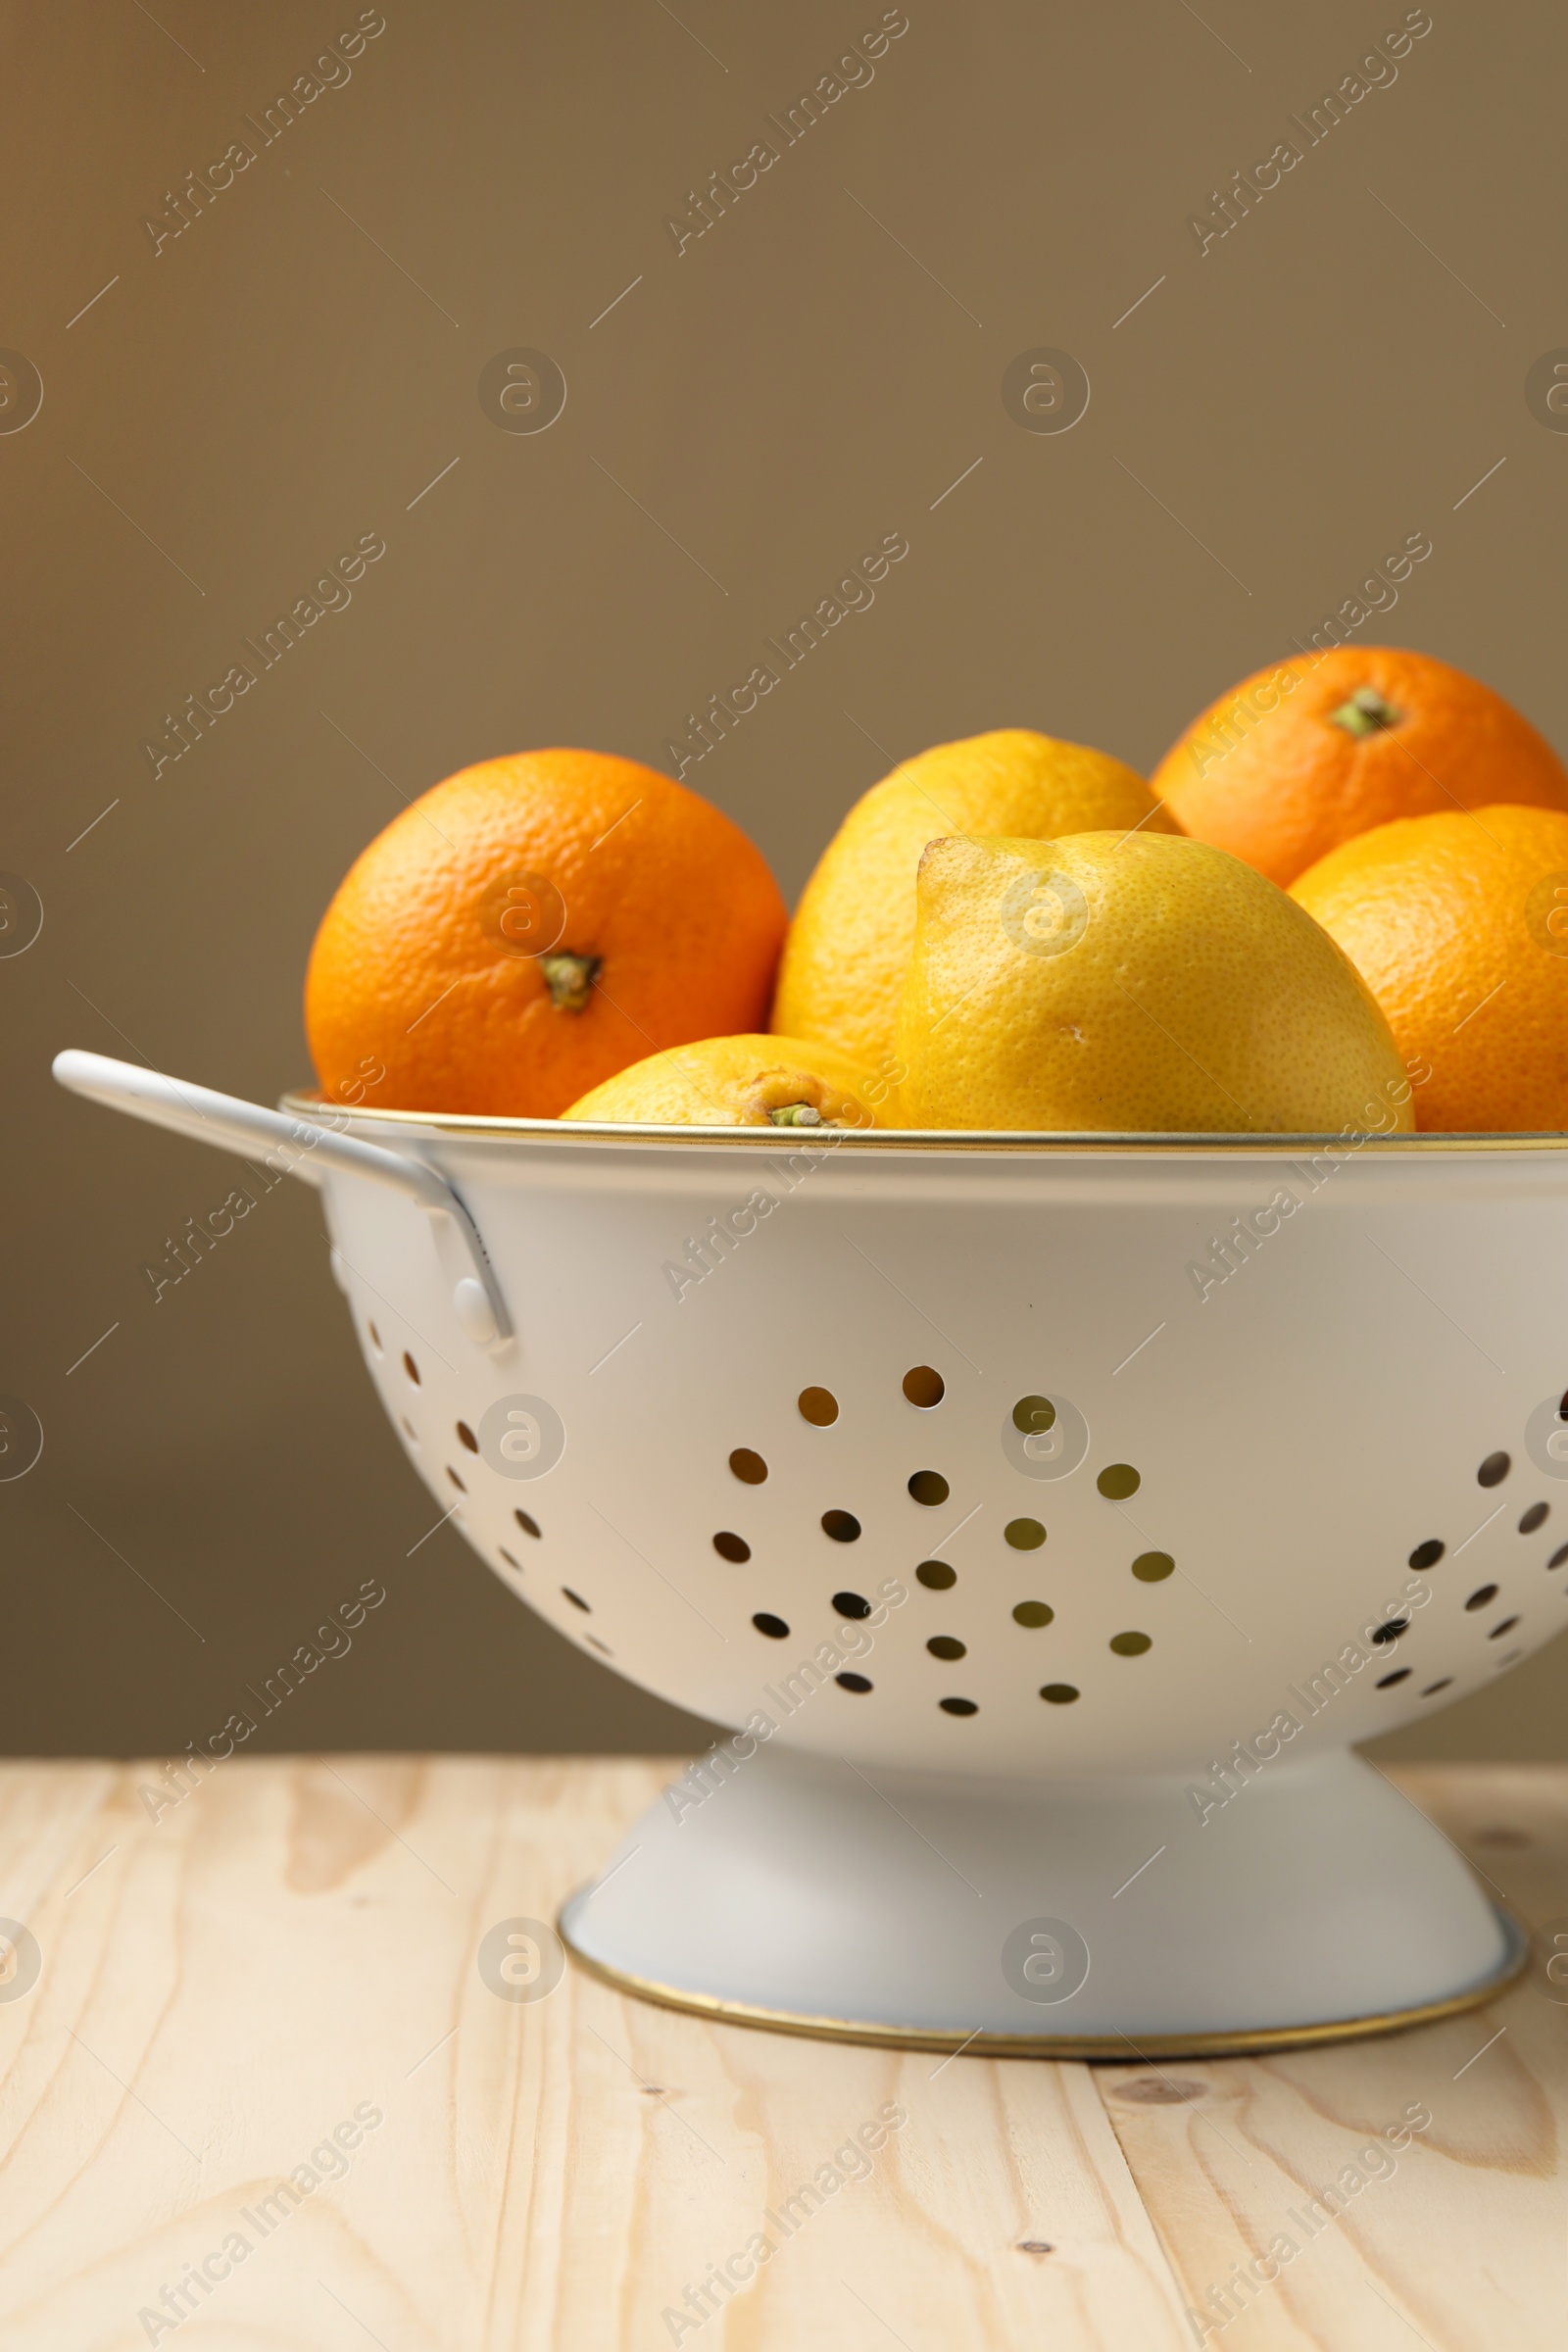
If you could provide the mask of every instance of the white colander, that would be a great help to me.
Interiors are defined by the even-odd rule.
[[[1475,1690],[1568,1624],[1568,1152],[1562,1138],[1070,1138],[633,1129],[336,1109],[299,1097],[274,1113],[99,1055],[65,1053],[55,1074],[77,1092],[316,1182],[365,1360],[414,1465],[488,1565],[565,1637],[639,1684],[737,1734],[672,1788],[564,1915],[564,1934],[589,1966],[658,1997],[806,2031],[1091,2054],[1244,2045],[1402,2023],[1482,1998],[1517,1964],[1519,1940],[1442,1836],[1348,1747]]]

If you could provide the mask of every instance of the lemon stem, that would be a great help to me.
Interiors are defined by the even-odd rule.
[[[768,1114],[771,1123],[780,1127],[814,1127],[823,1124],[820,1112],[808,1103],[802,1102],[773,1107]]]
[[[539,961],[545,977],[553,1006],[558,1010],[579,1013],[586,1007],[601,965],[602,958],[567,952],[556,952],[540,956]]]
[[[1363,687],[1356,690],[1348,701],[1330,714],[1330,721],[1356,738],[1396,726],[1404,714],[1385,700],[1373,687]]]

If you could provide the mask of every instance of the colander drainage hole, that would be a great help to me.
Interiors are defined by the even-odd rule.
[[[956,1581],[956,1571],[947,1563],[936,1560],[929,1560],[919,1564],[915,1571],[916,1581],[928,1590],[945,1591],[952,1589]]]
[[[563,1587],[562,1592],[564,1598],[579,1610],[585,1613],[591,1613],[591,1605],[579,1594],[574,1591],[568,1588]]]
[[[1078,1688],[1065,1683],[1052,1683],[1041,1688],[1039,1695],[1046,1702],[1056,1705],[1070,1704],[1078,1700],[1081,1694]]]
[[[1144,1654],[1152,1647],[1152,1638],[1140,1631],[1125,1631],[1110,1639],[1108,1645],[1113,1654],[1130,1657]]]
[[[945,1383],[941,1375],[930,1366],[916,1366],[906,1372],[902,1383],[903,1394],[910,1404],[924,1410],[929,1410],[941,1402],[945,1395]]]
[[[1515,1628],[1520,1621],[1519,1615],[1513,1615],[1501,1621],[1489,1632],[1489,1639],[1495,1641]]]
[[[411,1422],[404,1415],[401,1419],[401,1426],[411,1444],[416,1447],[420,1446],[420,1441]]]
[[[1518,1521],[1518,1531],[1523,1535],[1532,1534],[1544,1524],[1549,1513],[1549,1505],[1544,1502],[1539,1501],[1527,1509]]]
[[[927,1641],[926,1646],[931,1655],[939,1659],[951,1662],[960,1659],[966,1655],[966,1644],[956,1638],[946,1636],[936,1636]]]
[[[768,1475],[767,1465],[761,1456],[750,1448],[733,1449],[729,1456],[729,1466],[733,1475],[741,1482],[750,1485],[759,1485],[764,1482]]]
[[[907,1483],[907,1491],[916,1502],[927,1507],[936,1507],[946,1502],[951,1492],[948,1480],[941,1474],[932,1470],[922,1470],[912,1474]]]
[[[1164,1580],[1174,1572],[1175,1564],[1172,1556],[1158,1551],[1152,1551],[1139,1555],[1132,1564],[1132,1574],[1140,1581],[1151,1583]]]
[[[1114,1500],[1125,1500],[1137,1493],[1141,1485],[1141,1475],[1131,1464],[1119,1463],[1107,1466],[1099,1475],[1097,1482],[1098,1490],[1102,1496]]]
[[[1375,1687],[1379,1689],[1388,1689],[1399,1684],[1409,1678],[1411,1670],[1407,1668],[1399,1668],[1379,1679]]]
[[[378,1356],[384,1354],[384,1348],[376,1326],[373,1321],[368,1323],[367,1329],[374,1351]]]
[[[760,1612],[753,1615],[752,1623],[759,1632],[770,1639],[781,1640],[789,1636],[790,1628],[784,1620],[772,1613]]]
[[[518,1573],[522,1573],[521,1563],[504,1546],[498,1546],[499,1555],[504,1562]]]
[[[839,1417],[839,1403],[830,1391],[819,1387],[808,1387],[799,1396],[798,1408],[803,1418],[813,1427],[830,1427]]]
[[[416,1386],[420,1385],[420,1376],[417,1366],[410,1353],[405,1351],[402,1361],[404,1369],[408,1378],[412,1384]]]
[[[1451,1686],[1453,1678],[1450,1676],[1442,1678],[1422,1690],[1420,1696],[1425,1697],[1435,1695]]]
[[[1408,1564],[1412,1569],[1423,1571],[1436,1565],[1444,1555],[1446,1547],[1443,1542],[1431,1538],[1419,1544],[1409,1555]]]
[[[834,1509],[823,1513],[821,1520],[821,1526],[830,1539],[839,1543],[850,1543],[858,1540],[862,1532],[860,1523],[851,1512]]]
[[[743,1564],[751,1559],[751,1547],[739,1535],[729,1532],[718,1532],[712,1538],[713,1549],[724,1559],[734,1564]]]
[[[462,1493],[467,1493],[466,1484],[456,1470],[447,1465],[446,1475],[454,1486]]]
[[[1004,1540],[1010,1547],[1024,1550],[1035,1549],[1044,1544],[1047,1539],[1047,1532],[1042,1524],[1032,1518],[1020,1518],[1007,1523],[1004,1531]]]
[[[1050,1605],[1038,1600],[1026,1600],[1015,1604],[1011,1613],[1014,1620],[1019,1626],[1028,1629],[1039,1629],[1050,1625],[1054,1620],[1054,1612]]]
[[[1394,1642],[1409,1627],[1410,1619],[1404,1618],[1391,1619],[1373,1630],[1371,1637],[1372,1642],[1377,1644],[1386,1644]]]
[[[1494,1583],[1485,1585],[1472,1593],[1467,1599],[1464,1605],[1467,1611],[1474,1611],[1486,1606],[1495,1597],[1499,1588]]]
[[[461,1421],[456,1424],[456,1433],[459,1440],[466,1449],[477,1455],[479,1449],[478,1441],[472,1430],[466,1423]]]
[[[1477,1473],[1478,1483],[1485,1488],[1491,1488],[1500,1483],[1508,1474],[1511,1464],[1510,1455],[1505,1451],[1498,1450],[1489,1455],[1481,1464]]]
[[[540,1527],[534,1519],[520,1508],[515,1508],[514,1514],[514,1520],[521,1531],[532,1539],[538,1540],[541,1536]]]
[[[943,1698],[938,1702],[941,1709],[951,1715],[962,1717],[973,1716],[979,1712],[977,1702],[958,1696],[949,1696]]]
[[[584,1637],[587,1643],[595,1648],[608,1658],[613,1658],[613,1652],[596,1636],[589,1635]]]
[[[1568,1544],[1564,1544],[1556,1550],[1547,1561],[1546,1566],[1548,1571],[1555,1570],[1568,1561]]]
[[[848,1691],[856,1693],[866,1693],[872,1690],[872,1683],[864,1676],[852,1672],[843,1672],[834,1677],[838,1686]]]
[[[832,1606],[839,1617],[850,1620],[863,1620],[871,1615],[871,1604],[862,1596],[848,1590],[834,1594],[832,1598]]]

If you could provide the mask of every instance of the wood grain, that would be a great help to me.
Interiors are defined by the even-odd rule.
[[[1211,2324],[1201,2340],[1249,2352],[1399,2352],[1423,2340],[1437,2352],[1555,2352],[1568,2338],[1568,2206],[1564,2192],[1563,2133],[1568,2122],[1568,2009],[1547,1998],[1536,1968],[1492,2006],[1432,2028],[1376,2041],[1218,2065],[1097,2070],[1097,2085],[1192,2308]],[[1412,1767],[1389,1774],[1440,1823],[1528,1928],[1568,1910],[1568,1770],[1555,1767]],[[1298,2247],[1270,2281],[1210,2301],[1282,2233]],[[1433,2119],[1404,2151],[1383,2150],[1368,2167],[1356,2157],[1413,2106]],[[1348,2165],[1364,2178],[1326,2223],[1304,2209]]]
[[[1241,2347],[1534,2349],[1562,2343],[1565,2227],[1561,2144],[1568,2012],[1527,1986],[1473,2018],[1372,2044],[1209,2066],[1101,2068],[872,2051],[713,2026],[629,2000],[570,1970],[538,2001],[500,1999],[475,1962],[482,1936],[500,1921],[549,1919],[665,1777],[646,1763],[343,1757],[234,1760],[155,1819],[138,1791],[160,1781],[152,1767],[0,1767],[0,1912],[28,1925],[44,1956],[34,1990],[0,2005],[0,2335],[8,2352],[101,2352],[177,2337],[217,2352],[647,2352],[670,2342],[755,2352],[904,2344],[908,2352],[1171,2352],[1196,2340],[1187,2317],[1409,2102],[1425,2102],[1433,2123],[1220,2331]],[[1403,1779],[1533,1920],[1568,1910],[1568,1772],[1428,1770]],[[238,2230],[250,2249],[175,2328],[138,2318]],[[748,2284],[720,2289],[713,2275],[763,2232],[770,2248]]]

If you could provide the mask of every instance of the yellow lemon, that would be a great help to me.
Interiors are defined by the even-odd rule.
[[[1053,838],[1093,828],[1179,831],[1133,769],[1103,753],[1021,729],[1005,729],[936,747],[900,765],[855,804],[807,885],[787,937],[771,1022],[780,1034],[829,1042],[872,1068],[891,1073],[899,1002],[914,934],[916,868],[929,840],[963,833]]]
[[[716,1038],[665,1050],[625,1068],[585,1095],[561,1114],[565,1120],[662,1125],[861,1128],[892,1123],[877,1111],[894,1101],[891,1087],[833,1049],[780,1036],[745,1034]]]
[[[1091,832],[1059,840],[952,838],[932,842],[919,860],[917,932],[899,1025],[903,1115],[908,1126],[1044,1131],[1327,1133],[1345,1128],[1408,1131],[1414,1124],[1409,1086],[1388,1023],[1355,968],[1327,933],[1271,881],[1226,853],[1185,838]]]

